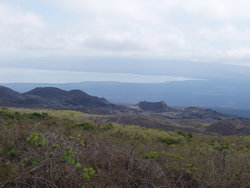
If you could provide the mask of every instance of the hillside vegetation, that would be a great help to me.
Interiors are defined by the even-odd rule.
[[[72,111],[43,111],[12,109],[0,109],[0,187],[63,187],[67,188],[84,187],[140,187],[144,188],[151,187],[234,187],[250,187],[250,136],[229,137],[203,135],[179,131],[171,132],[134,126],[106,123],[102,124],[90,115]]]

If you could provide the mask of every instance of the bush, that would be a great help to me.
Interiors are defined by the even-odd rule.
[[[96,173],[94,169],[91,167],[89,168],[84,168],[83,172],[84,170],[84,172],[82,176],[83,176],[83,179],[87,180],[91,178],[91,176],[92,176]]]
[[[166,143],[168,145],[180,144],[180,140],[173,138],[160,138],[160,140],[162,143]]]
[[[47,141],[43,134],[38,132],[35,132],[33,133],[26,139],[27,141],[32,143],[33,145],[37,147],[40,146],[45,146],[47,145]]]
[[[178,131],[177,134],[184,137],[188,139],[191,139],[193,137],[192,133],[186,133],[182,131]]]
[[[10,111],[7,109],[2,109],[0,112],[0,118],[7,120],[10,119],[14,119],[15,117],[14,113]]]
[[[80,127],[84,130],[85,130],[89,131],[94,129],[94,128],[90,123],[86,122],[84,123],[78,124],[78,127]]]
[[[59,187],[63,188],[70,187],[136,187],[140,188],[149,187],[190,187],[194,188],[203,187],[250,187],[249,179],[250,175],[249,169],[250,137],[222,137],[195,134],[194,139],[189,140],[188,144],[182,144],[187,138],[192,138],[191,133],[181,132],[171,133],[169,132],[143,128],[136,126],[123,126],[115,125],[115,130],[112,124],[105,124],[96,126],[97,122],[89,123],[79,123],[80,119],[67,119],[61,114],[57,117],[51,116],[52,120],[44,120],[37,123],[40,116],[35,114],[31,120],[25,113],[17,114],[11,111],[7,111],[3,117],[12,117],[11,121],[1,120],[0,139],[0,187]],[[177,147],[167,145],[180,144]],[[84,131],[93,129],[96,131]],[[148,139],[141,139],[145,136]],[[53,120],[57,123],[52,124]]]
[[[13,159],[17,157],[20,152],[20,151],[16,149],[12,149],[7,153],[9,157]]]
[[[186,133],[182,131],[178,131],[177,134],[182,136],[185,137],[186,137]]]
[[[48,119],[49,117],[48,113],[44,113],[43,111],[43,113],[33,112],[34,113],[30,113],[29,116],[28,114],[29,118],[34,119],[43,120],[44,119]]]
[[[107,123],[109,124],[105,124],[100,126],[100,130],[105,131],[113,130],[114,128],[113,124],[111,123]]]
[[[158,152],[153,151],[145,154],[143,154],[143,158],[148,159],[157,159],[159,156]]]

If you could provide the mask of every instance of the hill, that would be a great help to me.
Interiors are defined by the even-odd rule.
[[[97,114],[119,114],[123,113],[138,114],[147,114],[159,116],[172,119],[194,119],[207,121],[224,120],[228,119],[233,120],[245,120],[237,116],[229,115],[222,114],[212,110],[199,108],[195,107],[181,108],[181,109],[169,107],[165,102],[152,102],[144,101],[132,106],[127,106],[114,104],[103,98],[92,96],[80,90],[72,90],[68,91],[57,88],[51,87],[39,87],[25,93],[19,93],[10,89],[5,87],[0,87],[0,106],[39,108],[57,109],[76,110],[88,113]]]
[[[8,88],[4,87],[0,87],[0,106],[39,109],[76,110],[90,114],[103,115],[101,116],[93,117],[96,121],[103,122],[114,122],[129,125],[138,125],[149,128],[161,129],[171,131],[179,130],[209,134],[228,135],[248,135],[249,133],[250,122],[248,119],[226,114],[219,113],[213,110],[200,108],[196,107],[178,108],[169,107],[164,101],[156,102],[152,102],[144,101],[132,106],[125,106],[113,104],[105,99],[89,95],[81,90],[72,90],[68,91],[52,87],[47,87],[43,88],[39,87],[25,93],[19,93]],[[224,122],[230,122],[226,126]]]
[[[175,109],[169,107],[164,101],[157,102],[153,102],[143,101],[133,106],[133,107],[139,110],[144,111],[155,113],[160,113],[172,111]]]
[[[249,187],[250,165],[250,141],[249,136],[235,137],[211,136],[195,134],[183,131],[169,132],[161,130],[144,128],[137,126],[124,126],[119,124],[99,123],[88,118],[98,116],[71,111],[66,111],[19,109],[15,110],[4,109],[0,111],[0,187],[59,187],[63,188],[98,187],[131,187],[146,188],[161,187],[174,187],[178,188],[189,187],[195,188],[202,187]]]
[[[37,88],[25,93],[19,93],[5,87],[0,87],[0,106],[15,107],[39,108],[58,109],[65,109],[78,110],[84,112],[98,114],[111,114],[117,111],[121,111],[126,108],[121,106],[113,104],[103,98],[94,97],[87,94],[79,90],[75,90],[67,91],[53,87]]]

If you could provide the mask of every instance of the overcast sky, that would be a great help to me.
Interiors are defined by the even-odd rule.
[[[69,57],[90,56],[104,56],[171,59],[183,60],[214,61],[222,63],[244,64],[250,66],[250,0],[0,0],[0,66],[4,59],[11,57],[19,58],[32,57],[40,57],[65,56]]]

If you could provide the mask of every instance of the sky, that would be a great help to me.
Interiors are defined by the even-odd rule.
[[[244,0],[125,0],[21,0],[0,0],[0,68],[7,67],[9,59],[13,59],[14,64],[24,64],[19,67],[21,72],[26,59],[33,59],[46,58],[51,61],[56,57],[64,57],[68,59],[78,57],[115,57],[119,60],[123,58],[134,58],[195,61],[200,62],[214,62],[222,64],[230,64],[250,66],[250,0]],[[10,78],[17,71],[14,67],[11,73],[5,76]],[[61,61],[52,61],[59,67]]]

